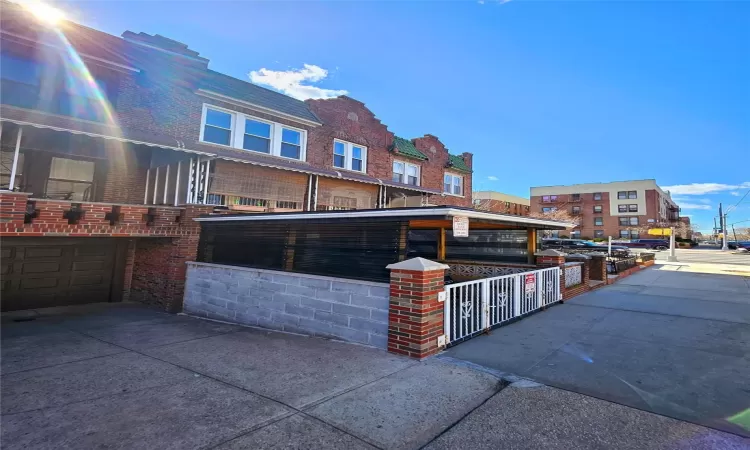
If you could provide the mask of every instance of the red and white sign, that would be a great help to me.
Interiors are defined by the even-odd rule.
[[[453,224],[452,229],[454,237],[469,237],[469,221],[468,217],[462,216],[453,216]]]
[[[526,274],[525,277],[525,293],[527,294],[531,294],[535,292],[536,286],[536,274],[530,273],[532,274]]]

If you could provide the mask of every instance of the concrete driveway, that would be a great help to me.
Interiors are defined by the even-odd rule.
[[[575,298],[563,305],[559,305],[449,349],[444,355],[532,379],[541,383],[750,437],[750,285],[750,273],[717,266],[709,269],[687,265],[657,265],[609,286]],[[745,427],[736,424],[744,420]]]
[[[324,448],[328,449],[417,448],[427,443],[501,389],[501,381],[493,375],[435,360],[420,363],[372,348],[314,338],[252,329],[162,313],[136,305],[110,304],[48,311],[32,321],[15,322],[6,314],[2,328],[2,445],[3,449],[30,448],[134,448],[185,449],[196,448]]]

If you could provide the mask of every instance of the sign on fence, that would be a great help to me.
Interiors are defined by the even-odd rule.
[[[469,221],[468,217],[462,216],[453,216],[453,224],[452,229],[454,237],[469,237]]]
[[[534,273],[530,273],[525,275],[525,293],[528,294],[532,294],[535,292],[536,288],[536,276]]]

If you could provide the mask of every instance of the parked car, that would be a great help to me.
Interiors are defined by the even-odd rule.
[[[744,249],[748,251],[750,251],[750,241],[740,241],[734,242],[730,241],[727,246],[731,249],[736,250]]]
[[[593,251],[608,252],[608,245],[596,243],[580,239],[542,239],[542,249],[576,249],[584,251]],[[612,250],[613,254],[622,255],[628,255],[630,251],[628,247],[620,245],[612,245]]]
[[[670,244],[668,240],[660,239],[636,239],[629,242],[617,243],[630,248],[642,248],[649,249],[664,250],[669,249]]]

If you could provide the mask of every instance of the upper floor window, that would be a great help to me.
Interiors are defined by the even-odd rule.
[[[555,195],[552,195],[548,196],[542,196],[542,202],[556,202],[558,197]]]
[[[543,213],[551,213],[556,211],[558,209],[554,207],[543,207],[542,210]]]
[[[247,118],[245,120],[245,130],[243,140],[243,148],[247,150],[256,151],[270,154],[271,148],[271,132],[272,124]],[[214,111],[209,109],[209,114]]]
[[[621,217],[620,216],[619,221],[620,226],[637,226],[639,223],[638,217]]]
[[[579,194],[571,194],[570,199],[570,201],[576,201],[576,202],[581,200],[581,195]]]
[[[449,174],[444,174],[444,192],[447,193],[457,195],[463,195],[463,177],[455,175]]]
[[[38,63],[29,59],[19,58],[6,53],[0,53],[0,61],[2,69],[1,75],[2,79],[35,86],[40,84],[41,69]]]
[[[594,213],[602,213],[602,205],[594,205],[593,210]]]
[[[597,226],[603,226],[603,218],[601,217],[595,217],[594,220],[594,225]]]
[[[618,191],[618,199],[637,199],[637,191]]]
[[[393,181],[410,185],[419,186],[419,166],[412,164],[399,161],[394,161],[393,166]]]
[[[213,143],[225,145],[231,145],[232,125],[233,117],[231,114],[212,109],[207,109],[205,116],[205,121],[202,140]]]
[[[600,238],[604,237],[604,231],[602,230],[595,230],[594,233],[594,237],[596,238]]]
[[[638,205],[636,204],[632,204],[628,205],[628,212],[638,212]]]
[[[580,214],[581,212],[581,207],[579,206],[573,206],[572,209],[572,214]]]
[[[602,200],[602,193],[600,192],[598,192],[593,194],[593,199],[596,201],[598,201]]]
[[[334,140],[334,144],[333,167],[361,172],[366,172],[366,148],[362,146],[339,140]]]
[[[210,106],[204,105],[203,117],[200,140],[204,142],[222,145],[277,156],[304,161],[306,153],[306,132],[281,124]]]

